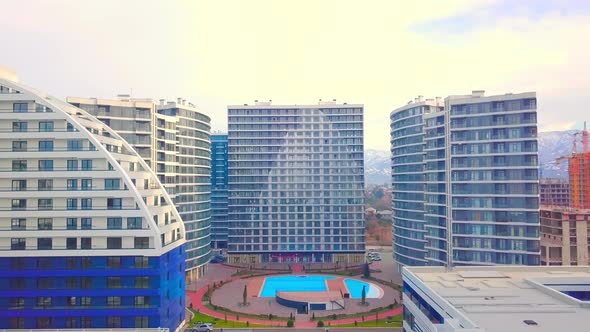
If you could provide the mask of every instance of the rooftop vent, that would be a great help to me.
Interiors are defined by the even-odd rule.
[[[472,93],[472,97],[483,97],[485,93],[485,90],[473,90]]]

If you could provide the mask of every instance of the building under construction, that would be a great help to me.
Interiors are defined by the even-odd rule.
[[[590,152],[588,148],[588,132],[585,124],[582,134],[582,152],[577,152],[576,145],[574,140],[574,150],[572,155],[569,159],[569,169],[570,203],[571,207],[583,209],[590,209]]]

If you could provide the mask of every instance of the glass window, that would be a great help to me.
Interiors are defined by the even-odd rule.
[[[81,209],[84,210],[91,210],[92,208],[92,199],[90,198],[82,198],[81,201]]]
[[[120,288],[121,286],[121,277],[107,277],[107,288]]]
[[[11,250],[25,250],[26,248],[26,242],[25,238],[11,238]]]
[[[11,230],[25,230],[26,228],[26,219],[24,218],[12,218],[11,221]]]
[[[51,327],[52,323],[52,318],[50,317],[38,317],[37,320],[36,328],[41,329],[48,329]],[[51,301],[50,300],[49,305],[51,305]]]
[[[90,306],[92,304],[91,297],[87,296],[85,296],[81,297],[80,305],[81,304],[83,306]]]
[[[66,241],[66,249],[73,249],[73,250],[77,249],[77,238],[67,238]]]
[[[53,208],[53,200],[51,199],[38,199],[38,210],[52,210]]]
[[[76,130],[72,124],[68,122],[66,128],[66,129],[68,132],[72,132],[76,131]]]
[[[13,103],[13,112],[18,113],[23,113],[28,112],[28,103]]]
[[[121,268],[122,264],[122,260],[121,257],[118,257],[115,256],[111,257],[107,257],[107,267],[113,269],[117,269]]]
[[[110,306],[120,306],[121,304],[121,298],[118,296],[108,296],[107,299],[107,305]]]
[[[136,316],[135,319],[135,328],[148,328],[148,316]]]
[[[77,228],[77,218],[67,218],[66,221],[66,228],[69,230],[76,230]]]
[[[15,132],[26,132],[28,129],[28,123],[23,121],[17,121],[12,123],[12,131]]]
[[[39,179],[38,182],[38,190],[41,191],[51,191],[53,188],[53,180],[51,179]]]
[[[120,189],[120,180],[118,179],[105,179],[105,190],[116,190]]]
[[[51,250],[52,248],[52,238],[37,238],[37,246],[38,250]]]
[[[68,198],[67,201],[67,210],[76,210],[77,208],[77,201],[79,201],[75,198]]]
[[[53,151],[54,147],[53,141],[39,141],[38,143],[39,151]]]
[[[80,248],[83,249],[92,249],[92,238],[87,237],[83,237],[82,239],[81,237],[81,244]]]
[[[67,296],[66,298],[66,302],[68,306],[73,306],[77,305],[77,298],[74,296]]]
[[[107,249],[121,249],[122,247],[122,241],[121,237],[107,237]]]
[[[122,202],[121,198],[108,198],[107,201],[107,209],[110,210],[118,210],[122,209]]]
[[[92,190],[92,179],[82,179],[81,182],[81,190]]]
[[[142,218],[140,217],[131,217],[127,218],[127,228],[130,229],[141,229],[142,227]]]
[[[78,161],[76,160],[67,160],[67,170],[70,171],[74,171],[78,170]]]
[[[27,206],[27,202],[26,199],[12,199],[11,203],[12,209],[13,210],[25,210]]]
[[[66,317],[65,320],[65,327],[68,328],[76,328],[77,326],[77,318],[73,317]]]
[[[12,144],[12,151],[15,152],[22,152],[27,151],[27,141],[13,141]]]
[[[27,189],[27,184],[26,180],[12,180],[12,191],[26,191]]]
[[[148,249],[149,247],[149,237],[135,237],[134,240],[134,248],[137,249]]]
[[[82,151],[83,149],[83,140],[68,140],[67,143],[67,147],[68,151]]]
[[[92,218],[81,218],[81,229],[86,230],[92,229]]]
[[[81,165],[82,170],[92,170],[92,160],[82,160],[82,167]]]
[[[120,217],[110,217],[112,218],[107,218],[107,229],[122,229],[122,218]]]
[[[54,122],[52,121],[40,121],[38,126],[39,130],[39,132],[53,132],[54,130]]]
[[[80,327],[83,328],[92,328],[92,318],[90,317],[81,317],[80,320]]]
[[[38,221],[38,229],[41,230],[52,230],[53,220],[52,218],[39,218]]]
[[[67,190],[72,191],[74,191],[78,189],[78,180],[76,179],[67,179]]]
[[[107,327],[110,328],[120,328],[121,326],[121,317],[117,317],[109,316],[107,319]],[[120,301],[119,299],[119,304],[108,304],[111,306],[118,306],[120,305]]]
[[[147,276],[141,276],[139,277],[135,277],[134,282],[134,288],[149,288],[150,278]]]
[[[39,171],[52,171],[53,169],[53,160],[40,160],[39,159],[38,164]]]
[[[15,171],[26,171],[27,169],[27,160],[12,160],[12,170]]]
[[[147,296],[135,296],[134,299],[134,305],[137,307],[145,307],[149,306],[149,297]]]
[[[144,256],[140,256],[142,257],[135,257],[134,260],[134,267],[137,268],[147,268],[149,264],[149,258]]]

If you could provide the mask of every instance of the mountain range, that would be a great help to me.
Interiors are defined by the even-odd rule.
[[[581,132],[578,130],[567,130],[563,131],[540,132],[538,138],[540,174],[541,178],[566,178],[568,169],[567,160],[558,160],[559,158],[569,156],[573,150],[573,139]],[[368,149],[365,153],[365,177],[368,185],[375,184],[386,184],[390,185],[391,179],[391,169],[390,152],[385,150]],[[578,144],[579,151],[582,144]]]

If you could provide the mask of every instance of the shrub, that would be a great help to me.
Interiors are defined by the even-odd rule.
[[[332,320],[336,320],[337,316],[336,314],[332,314]]]
[[[321,320],[320,319],[317,323],[317,327],[324,327],[324,322]]]
[[[287,322],[287,327],[293,327],[294,325],[294,324],[293,320],[289,319]]]
[[[249,327],[249,321],[247,321],[246,324],[247,327]]]
[[[269,314],[268,317],[269,320],[272,320],[273,316],[272,314]]]
[[[356,328],[358,325],[358,323],[355,319],[354,324]]]

